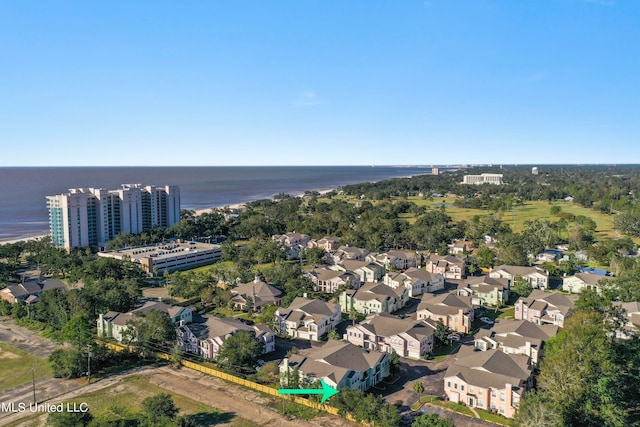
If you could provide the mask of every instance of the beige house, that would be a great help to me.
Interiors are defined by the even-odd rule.
[[[388,353],[396,352],[399,356],[418,359],[433,351],[435,336],[435,326],[426,322],[408,319],[401,319],[388,314],[384,313],[370,316],[362,322],[347,328],[344,339],[367,350],[376,350]]]
[[[272,239],[277,242],[288,250],[287,255],[287,259],[294,259],[299,258],[301,251],[306,248],[310,240],[310,236],[303,234],[294,232],[290,232],[282,235],[276,235],[272,236]]]
[[[307,243],[307,247],[312,248],[318,247],[323,249],[328,252],[334,251],[339,248],[340,239],[336,237],[326,237],[318,240],[312,239]]]
[[[435,295],[427,294],[423,295],[422,300],[417,308],[417,320],[424,320],[430,319],[436,321],[441,320],[444,325],[457,332],[467,334],[471,332],[471,325],[474,319],[474,311],[470,297],[460,296],[450,293],[443,293]]]
[[[417,266],[417,260],[415,252],[396,250],[391,250],[387,252],[368,257],[373,261],[381,264],[388,268],[391,263],[399,270],[405,270],[409,268]]]
[[[315,299],[311,300],[303,297],[296,297],[288,308],[278,308],[275,313],[274,322],[277,333],[295,338],[308,339],[313,341],[317,341],[324,335],[328,333],[336,327],[342,321],[341,314],[340,305]]]
[[[340,263],[345,260],[353,260],[364,261],[369,252],[368,250],[360,248],[347,246],[340,246],[336,251],[332,251],[327,254],[327,263],[331,265]]]
[[[405,306],[409,300],[409,295],[408,290],[404,287],[393,288],[381,283],[367,282],[357,290],[349,289],[343,292],[339,298],[339,302],[342,312],[348,313],[353,309],[362,314],[392,313],[397,310]]]
[[[468,296],[472,298],[472,304],[477,305],[484,305],[495,306],[507,303],[509,298],[509,279],[497,279],[484,276],[472,277],[465,279],[464,286],[457,289],[457,294],[461,296]]]
[[[464,260],[451,255],[443,256],[432,254],[427,258],[425,268],[427,272],[440,274],[446,279],[461,279],[465,277],[466,273],[466,265]]]
[[[527,298],[522,297],[517,300],[515,306],[515,319],[520,320],[527,320],[538,325],[549,324],[563,327],[564,321],[574,307],[574,304],[578,297],[577,295],[565,295],[558,292],[547,292],[540,290],[534,290]]]
[[[342,287],[343,288],[352,288],[357,289],[360,285],[360,276],[352,272],[339,269],[332,269],[323,267],[319,267],[303,274],[314,283],[314,290],[325,293],[333,293]]]
[[[614,302],[613,305],[621,308],[624,312],[626,318],[626,322],[621,329],[616,332],[617,338],[624,339],[629,339],[638,334],[638,325],[640,325],[640,302]]]
[[[492,278],[501,278],[508,279],[511,286],[517,275],[528,281],[533,289],[547,289],[549,285],[549,276],[546,271],[536,267],[517,266],[505,265],[501,265],[492,269],[488,276]]]
[[[275,287],[266,283],[256,276],[254,281],[240,284],[230,290],[233,296],[234,308],[244,310],[248,304],[252,305],[253,309],[259,311],[266,305],[270,304],[279,305],[283,296],[282,291]]]
[[[493,349],[498,349],[509,354],[523,354],[529,356],[532,364],[536,366],[539,362],[544,343],[546,341],[557,334],[559,327],[554,325],[537,325],[525,320],[502,320],[488,330],[482,328],[475,336],[474,346],[476,350],[485,351]]]
[[[532,387],[532,370],[528,363],[529,357],[525,355],[508,354],[496,349],[487,351],[472,352],[468,355],[459,357],[450,365],[445,374],[444,381],[444,391],[450,401],[461,403],[470,407],[494,411],[511,419],[515,414],[521,398]]]
[[[444,278],[441,274],[435,273],[431,273],[425,270],[416,268],[410,268],[403,272],[387,273],[383,280],[385,284],[393,288],[404,287],[407,289],[410,297],[415,297],[423,294],[427,292],[435,292],[444,289]]]
[[[390,361],[389,354],[376,351],[367,351],[350,343],[342,341],[331,340],[318,347],[302,350],[288,358],[284,358],[279,367],[282,385],[287,387],[292,375],[298,374],[300,379],[305,379],[311,382],[321,379],[330,386],[338,389],[347,387],[356,390],[365,391],[377,384],[389,375]]]
[[[591,273],[576,273],[575,275],[563,279],[563,285],[562,287],[564,291],[572,293],[580,293],[587,289],[594,289],[599,295],[601,291],[602,282],[606,281],[609,277]]]

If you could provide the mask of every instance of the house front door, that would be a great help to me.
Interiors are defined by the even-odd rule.
[[[473,398],[469,398],[469,405],[470,407],[474,407],[474,400]]]

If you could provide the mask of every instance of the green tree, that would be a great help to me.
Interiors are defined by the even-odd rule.
[[[419,395],[423,393],[424,391],[424,387],[423,383],[419,381],[415,381],[413,384],[413,391]]]
[[[328,334],[328,339],[333,340],[339,340],[341,339],[339,334],[336,329],[332,329]]]
[[[390,372],[393,376],[394,375],[398,373],[400,369],[400,362],[399,355],[394,351],[391,353],[389,361],[390,367]]]
[[[174,402],[173,399],[169,393],[160,393],[160,394],[146,398],[142,401],[141,408],[144,415],[150,421],[151,425],[159,425],[167,420],[171,420],[175,419],[179,411]]]
[[[92,342],[92,335],[90,330],[91,326],[85,317],[81,316],[74,316],[65,324],[60,332],[59,337],[62,341],[76,345],[79,351],[80,350]]]
[[[81,427],[88,426],[94,418],[90,412],[91,411],[83,412],[68,412],[54,412],[48,415],[47,420],[47,426],[54,427]]]
[[[446,345],[449,340],[448,338],[453,332],[451,328],[447,327],[440,318],[436,323],[436,329],[434,334],[437,342],[440,345]]]
[[[496,256],[494,251],[489,248],[485,246],[481,246],[476,252],[475,257],[478,267],[487,269],[493,267],[495,263]]]
[[[516,275],[514,279],[513,283],[511,287],[511,291],[515,293],[520,297],[528,297],[531,293],[534,290],[528,280],[518,275]]]
[[[216,359],[217,363],[221,368],[237,372],[247,372],[252,371],[263,350],[263,345],[250,331],[239,331],[226,339],[219,352]]]

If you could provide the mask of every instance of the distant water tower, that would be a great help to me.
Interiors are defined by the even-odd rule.
[[[434,175],[439,175],[439,168],[437,167],[432,167],[432,170],[431,174]]]
[[[538,167],[533,167],[532,169],[532,173],[533,175],[537,175],[539,174],[539,170]]]

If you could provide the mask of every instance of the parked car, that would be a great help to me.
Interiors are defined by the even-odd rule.
[[[491,319],[487,317],[481,317],[480,319],[482,323],[493,325],[495,322]]]
[[[449,341],[459,341],[461,339],[460,335],[456,334],[452,334],[447,337]]]

